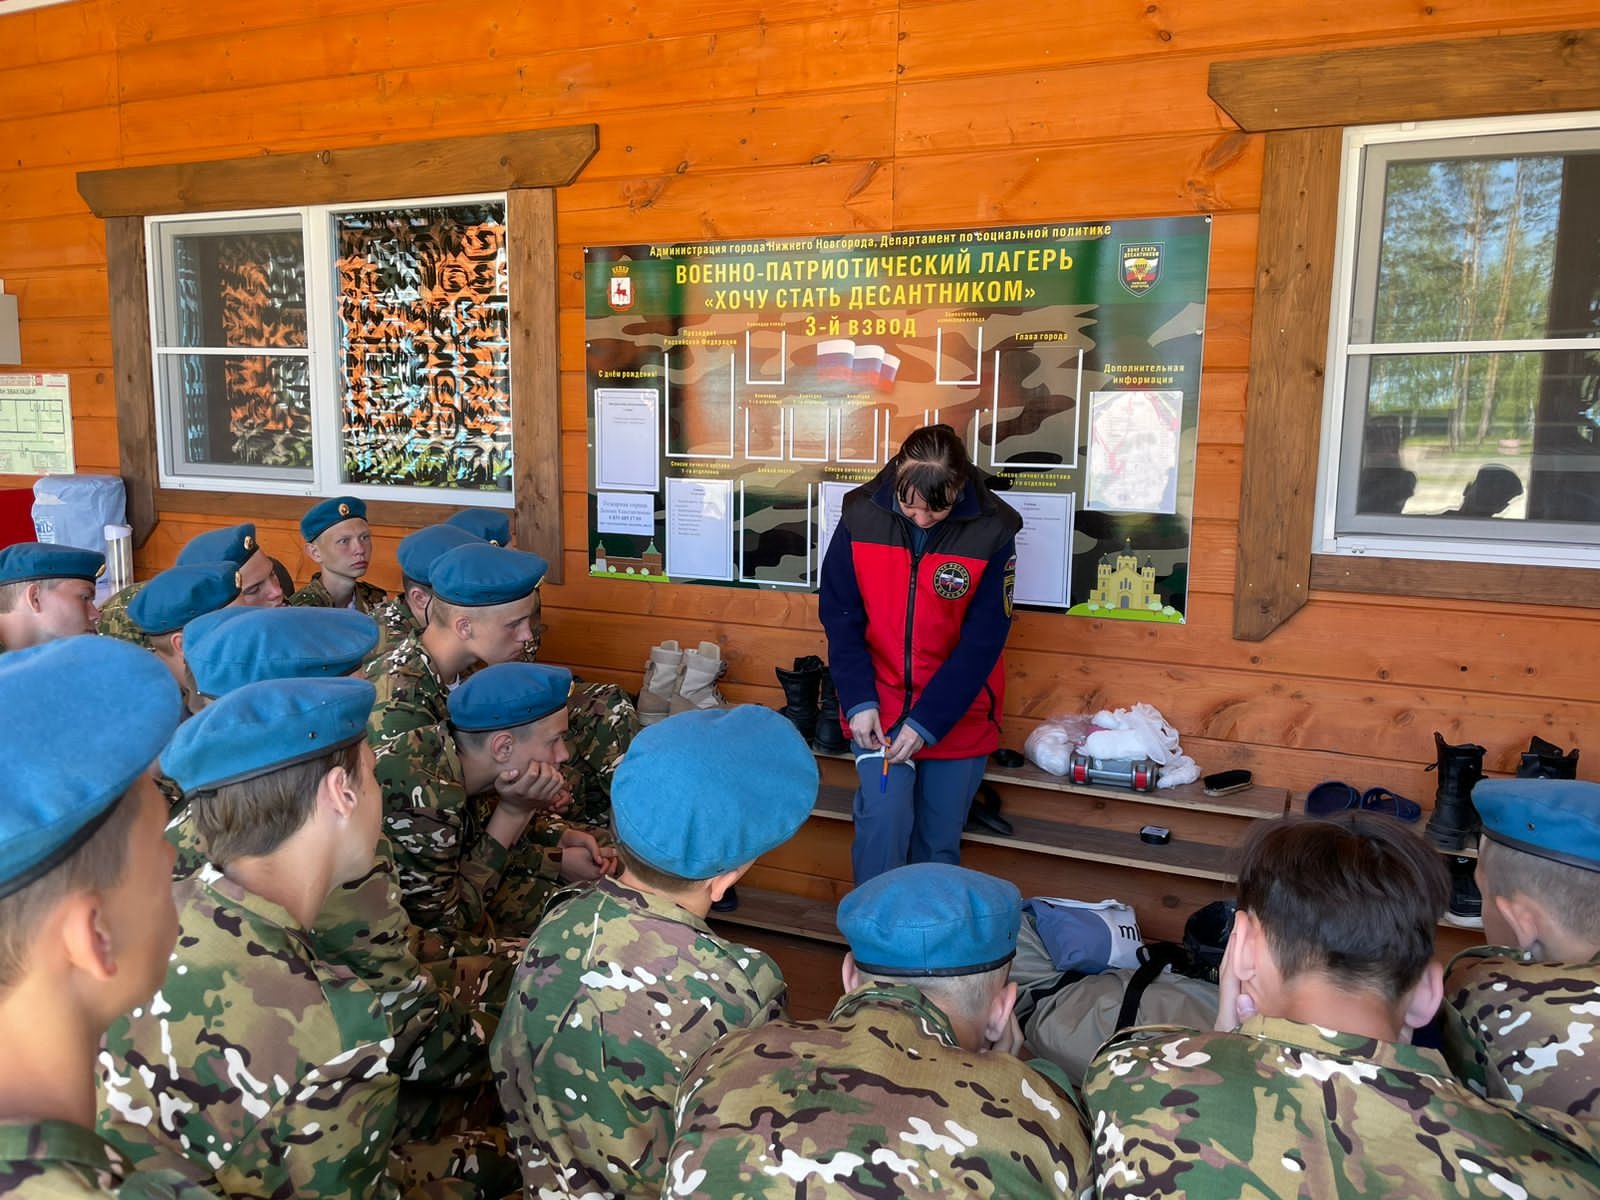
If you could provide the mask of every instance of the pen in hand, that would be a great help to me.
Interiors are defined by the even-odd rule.
[[[887,746],[884,751],[883,759],[882,772],[880,779],[880,794],[886,793],[890,766]]]

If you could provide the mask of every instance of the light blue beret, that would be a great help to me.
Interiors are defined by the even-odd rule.
[[[505,510],[478,508],[471,508],[456,513],[447,519],[447,524],[466,530],[482,540],[501,547],[508,547],[511,539],[510,514]]]
[[[77,579],[94,582],[105,569],[105,555],[94,551],[50,543],[19,543],[0,549],[0,585],[51,579]]]
[[[276,679],[246,685],[223,696],[183,724],[161,757],[161,769],[186,793],[218,788],[319,758],[364,737],[377,689],[364,679],[335,678],[329,679]]]
[[[489,666],[474,673],[451,693],[448,699],[450,722],[456,729],[466,731],[493,731],[512,728],[540,720],[565,707],[572,685],[572,673],[564,668],[534,663],[510,662]]]
[[[974,974],[1000,967],[1014,957],[1021,915],[1021,895],[1012,883],[969,869],[942,863],[918,863],[886,871],[852,891],[838,906],[837,921],[863,974],[882,976],[926,976]]]
[[[442,524],[422,528],[402,539],[397,548],[397,556],[402,572],[407,578],[425,586],[430,586],[432,566],[442,554],[458,546],[479,543],[480,539],[457,526]]]
[[[5,713],[6,798],[0,806],[0,895],[13,894],[42,877],[82,846],[110,815],[119,799],[156,757],[178,726],[182,707],[180,691],[167,669],[148,650],[118,639],[83,634],[0,656],[0,710]]]
[[[613,818],[618,838],[628,851],[652,867],[689,880],[706,880],[750,861],[786,842],[803,824],[815,805],[819,783],[816,759],[793,725],[773,710],[752,704],[727,709],[684,712],[645,728],[636,736],[617,768],[612,787]]]
[[[1498,779],[1478,781],[1471,794],[1487,837],[1508,847],[1560,863],[1592,871],[1600,871],[1600,784],[1577,780],[1555,779]]]
[[[520,600],[530,595],[541,583],[548,569],[548,563],[540,555],[495,546],[477,540],[447,551],[432,564],[429,583],[434,595],[447,603],[469,607],[485,607]]]
[[[367,509],[365,502],[356,497],[342,496],[323,500],[311,508],[301,519],[300,528],[304,541],[311,542],[332,527],[348,519],[366,519]]]
[[[175,560],[179,566],[197,562],[227,561],[241,568],[260,548],[256,536],[256,528],[252,522],[227,528],[208,531],[193,537],[182,549]]]
[[[155,576],[139,590],[128,606],[129,618],[143,633],[151,635],[167,634],[182,628],[197,617],[226,607],[239,596],[239,569],[229,561],[175,566]]]
[[[201,695],[219,697],[246,685],[273,679],[327,678],[349,675],[363,663],[378,643],[378,628],[372,617],[354,610],[305,607],[269,609],[236,606],[200,616],[184,627],[184,656]]]

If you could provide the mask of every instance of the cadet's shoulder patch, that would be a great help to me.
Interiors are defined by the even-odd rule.
[[[1013,553],[1005,563],[1003,578],[1003,595],[1005,616],[1009,619],[1013,616],[1014,608],[1014,596],[1016,576],[1017,556]]]
[[[932,577],[932,585],[935,593],[942,598],[953,600],[965,596],[971,587],[971,576],[969,570],[962,563],[952,560],[941,564],[935,568]]]

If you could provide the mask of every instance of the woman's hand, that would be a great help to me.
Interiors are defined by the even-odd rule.
[[[909,762],[912,758],[925,744],[923,738],[908,725],[902,725],[886,752],[886,758],[891,764]]]
[[[884,740],[879,711],[875,706],[860,711],[848,719],[852,738],[859,747],[866,750],[877,750],[883,747]]]

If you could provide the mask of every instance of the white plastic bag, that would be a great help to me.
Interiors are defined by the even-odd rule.
[[[1071,755],[1081,744],[1093,727],[1091,718],[1083,715],[1063,715],[1042,723],[1029,734],[1024,744],[1024,755],[1031,762],[1053,775],[1064,776],[1068,774]]]

